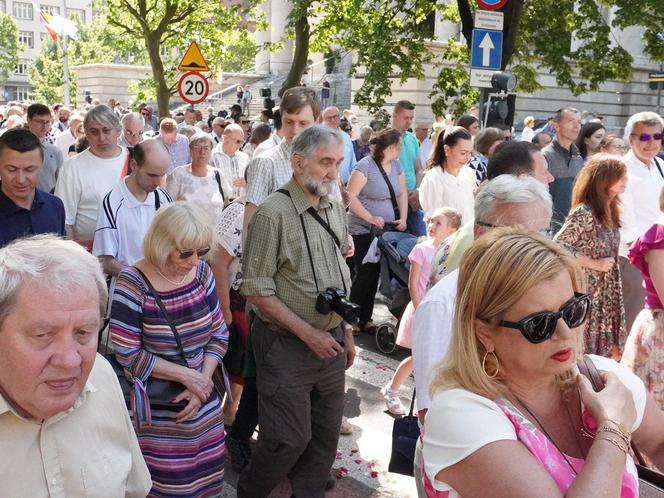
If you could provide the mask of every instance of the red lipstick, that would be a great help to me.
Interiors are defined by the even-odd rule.
[[[572,353],[572,349],[571,348],[567,348],[558,351],[549,358],[551,358],[559,362],[566,362],[571,357]]]

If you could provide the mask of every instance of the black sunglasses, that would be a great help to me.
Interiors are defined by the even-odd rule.
[[[185,260],[185,259],[189,259],[195,252],[199,258],[201,258],[207,254],[210,250],[211,249],[210,247],[206,247],[195,251],[194,250],[190,250],[182,251],[178,250],[180,259]]]
[[[578,327],[585,322],[591,309],[591,295],[575,292],[575,295],[560,308],[558,312],[538,312],[530,315],[516,322],[500,320],[498,326],[516,329],[520,331],[525,338],[530,342],[534,344],[540,343],[551,338],[556,329],[557,322],[561,317],[569,328],[574,328]]]
[[[631,135],[639,138],[639,141],[644,142],[648,142],[652,140],[657,141],[661,141],[662,139],[662,133],[655,133],[653,134],[643,133],[639,135],[632,133]]]

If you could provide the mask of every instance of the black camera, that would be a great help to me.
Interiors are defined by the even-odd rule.
[[[260,97],[265,98],[270,98],[271,96],[271,88],[269,87],[264,87],[260,89]]]
[[[330,287],[324,291],[319,293],[317,298],[315,307],[316,311],[322,314],[328,314],[334,311],[339,315],[348,323],[352,325],[357,323],[359,320],[360,307],[346,299],[346,292],[338,288]]]

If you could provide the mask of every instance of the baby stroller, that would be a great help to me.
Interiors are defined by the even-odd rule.
[[[383,354],[392,354],[396,349],[396,341],[399,322],[410,299],[408,287],[409,270],[407,259],[401,256],[393,244],[383,239],[382,233],[376,233],[377,239],[377,246],[380,253],[380,281],[379,288],[380,292],[387,300],[387,308],[397,321],[389,321],[379,325],[375,335],[376,346]],[[386,223],[386,230],[390,230],[389,224]]]

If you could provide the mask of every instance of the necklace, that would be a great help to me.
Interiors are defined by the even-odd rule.
[[[179,282],[174,281],[165,276],[158,268],[157,270],[158,274],[163,278],[170,283],[174,285],[181,285],[184,281],[188,274],[185,274]]]
[[[512,394],[519,403],[533,419],[548,439],[553,444],[564,459],[572,471],[575,476],[579,475],[578,474],[565,454],[558,446],[552,437],[548,433],[542,424],[539,420],[534,414],[513,392]]]

